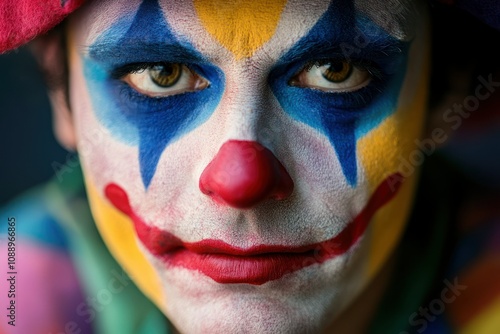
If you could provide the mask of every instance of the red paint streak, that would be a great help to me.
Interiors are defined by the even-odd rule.
[[[253,141],[229,140],[223,144],[215,157],[207,166],[200,177],[199,188],[205,194],[210,196],[216,201],[237,208],[248,208],[266,199],[270,198],[281,200],[291,195],[294,187],[293,181],[284,167],[271,151],[257,142]]]
[[[127,193],[123,189],[117,185],[113,184],[109,184],[105,189],[105,195],[111,202],[115,207],[117,209],[125,214],[129,216],[134,215],[130,205]]]
[[[163,259],[167,264],[199,271],[208,276],[219,283],[244,283],[260,285],[269,281],[278,279],[287,274],[311,265],[322,263],[349,250],[358,240],[362,236],[375,213],[395,196],[404,180],[400,173],[396,173],[385,179],[378,187],[363,210],[336,236],[328,240],[318,243],[300,246],[270,245],[259,245],[246,249],[234,247],[220,240],[207,239],[193,243],[185,242],[170,233],[148,225],[132,211],[126,192],[116,184],[109,184],[105,190],[106,196],[116,208],[126,214],[132,219],[139,239],[153,255]]]

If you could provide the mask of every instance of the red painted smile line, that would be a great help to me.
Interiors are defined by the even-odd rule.
[[[352,247],[365,231],[374,214],[394,197],[404,180],[400,173],[396,173],[385,179],[378,187],[363,210],[336,236],[328,240],[313,244],[301,246],[267,245],[260,245],[245,249],[237,248],[219,240],[207,239],[193,243],[185,242],[170,233],[148,225],[139,217],[135,214],[130,205],[127,193],[121,187],[112,183],[106,186],[105,195],[116,208],[128,216],[133,221],[139,239],[152,254],[162,259],[169,265],[178,266],[201,272],[219,283],[243,283],[259,285],[269,281],[278,279],[287,274],[317,263],[322,263],[336,256],[343,254]]]

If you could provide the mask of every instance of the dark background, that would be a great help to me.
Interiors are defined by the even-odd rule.
[[[42,76],[32,56],[24,47],[15,51],[0,56],[0,196],[0,205],[35,185],[43,182],[56,175],[51,163],[56,162],[64,164],[67,153],[56,141],[52,132],[52,121],[50,107]]]

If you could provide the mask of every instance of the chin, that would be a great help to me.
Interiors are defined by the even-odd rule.
[[[347,252],[324,263],[312,265],[261,285],[243,284],[221,284],[199,272],[179,267],[166,268],[164,262],[151,256],[150,260],[161,277],[165,306],[163,311],[181,334],[212,333],[322,333],[334,322],[335,318],[344,311],[363,289],[367,282],[363,274],[365,266],[362,254],[366,252],[364,244],[361,240]]]

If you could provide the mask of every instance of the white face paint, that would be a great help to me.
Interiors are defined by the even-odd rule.
[[[287,2],[158,1],[110,1],[89,3],[70,21],[70,49],[71,99],[85,176],[94,217],[108,247],[141,287],[183,333],[236,333],[244,331],[263,333],[300,333],[321,331],[363,290],[392,252],[406,221],[415,179],[411,174],[401,187],[400,157],[412,151],[424,117],[426,70],[422,70],[427,50],[422,17],[384,14],[383,24],[378,21],[371,1],[342,4],[319,1],[291,0]]]

